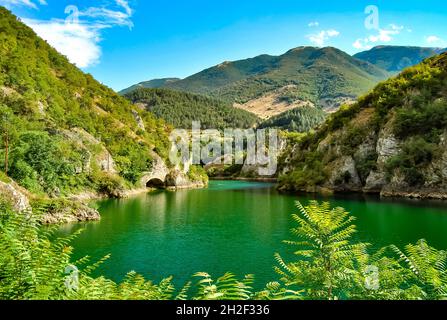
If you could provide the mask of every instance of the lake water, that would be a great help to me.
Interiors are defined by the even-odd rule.
[[[294,225],[290,216],[296,212],[295,202],[299,200],[305,204],[316,197],[309,195],[286,195],[278,193],[273,184],[233,181],[211,181],[208,189],[176,191],[156,191],[130,199],[101,201],[98,205],[103,219],[97,222],[67,225],[60,228],[60,234],[69,234],[81,228],[86,229],[73,243],[76,258],[88,255],[96,260],[108,254],[113,256],[96,272],[119,282],[128,271],[135,271],[150,279],[156,280],[173,275],[177,285],[182,286],[196,272],[203,271],[217,277],[229,270],[237,275],[256,274],[256,288],[278,278],[273,270],[275,263],[273,256],[277,251],[289,259],[292,248],[282,244],[282,240],[294,239],[290,235],[290,230]],[[344,207],[356,217],[359,231],[357,237],[378,247],[393,243],[402,246],[424,238],[433,246],[439,249],[447,249],[447,202],[380,199],[376,197],[353,196],[316,198],[329,201],[335,206]]]

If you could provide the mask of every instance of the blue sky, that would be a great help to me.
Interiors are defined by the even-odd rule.
[[[9,8],[34,30],[85,71],[91,73],[100,81],[116,90],[122,89],[138,82],[155,78],[170,77],[185,77],[208,67],[227,61],[242,59],[265,53],[275,55],[281,54],[294,47],[305,45],[337,47],[351,54],[380,44],[447,47],[447,1],[435,0],[413,1],[391,0],[373,1],[356,0],[340,1],[316,0],[311,1],[289,0],[226,0],[218,1],[188,0],[101,0],[97,1],[77,0],[0,0],[0,4]],[[364,13],[369,5],[377,6],[378,16],[375,10]],[[365,25],[365,19],[373,17],[368,20],[369,29]]]

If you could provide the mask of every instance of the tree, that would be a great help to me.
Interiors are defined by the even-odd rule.
[[[4,159],[4,171],[6,175],[8,175],[9,165],[10,151],[12,143],[13,138],[15,138],[16,134],[15,126],[12,124],[14,117],[10,109],[4,106],[0,106],[0,132],[5,152]]]

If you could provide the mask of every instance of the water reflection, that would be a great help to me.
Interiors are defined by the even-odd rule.
[[[255,273],[261,285],[276,278],[272,268],[275,262],[273,256],[275,252],[287,253],[291,250],[281,242],[291,238],[289,230],[294,226],[289,215],[296,212],[295,201],[299,200],[305,203],[316,196],[278,194],[272,184],[226,181],[212,181],[208,189],[175,191],[157,191],[131,199],[121,200],[108,200],[100,203],[101,222],[63,226],[59,232],[69,234],[82,227],[86,230],[74,243],[76,257],[88,255],[99,259],[107,254],[112,254],[110,261],[99,271],[116,280],[120,280],[128,271],[134,270],[152,279],[175,275],[177,284],[181,285],[188,280],[190,275],[198,271],[205,271],[218,276],[229,270],[240,275]],[[393,243],[404,245],[424,237],[433,245],[439,248],[447,248],[447,238],[444,233],[447,228],[447,206],[445,202],[425,202],[382,200],[376,197],[352,196],[337,197],[317,199],[328,200],[336,206],[341,206],[356,215],[359,232],[357,237],[381,246]]]

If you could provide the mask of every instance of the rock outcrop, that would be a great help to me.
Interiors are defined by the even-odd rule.
[[[35,213],[38,221],[43,224],[61,224],[73,222],[92,221],[100,220],[100,215],[98,211],[80,202],[76,202],[68,200],[56,200],[57,203],[62,203],[64,204],[44,206],[45,210],[40,214],[39,210]],[[29,192],[12,181],[8,183],[0,181],[0,197],[1,199],[10,203],[13,210],[21,214],[26,214],[33,213],[32,207],[30,204],[30,199],[32,196]],[[56,201],[54,200],[47,200],[50,201]]]
[[[141,130],[146,131],[146,130],[143,119],[141,117],[137,111],[136,110],[132,110],[132,114],[135,120],[136,121],[138,126]]]
[[[378,86],[369,94],[353,105],[345,107],[331,116],[316,133],[289,147],[282,157],[281,170],[281,189],[305,191],[331,190],[337,192],[354,192],[377,193],[383,196],[447,199],[447,97],[444,84],[447,79],[447,54],[444,53],[405,71],[398,77],[392,78]]]
[[[55,209],[50,209],[41,216],[38,220],[43,224],[62,224],[78,222],[93,221],[97,221],[101,219],[99,212],[95,209],[91,208],[84,204],[80,203],[70,202],[66,202],[66,205]]]
[[[9,202],[14,210],[18,212],[24,212],[30,210],[31,208],[28,197],[27,191],[22,188],[12,181],[7,183],[0,181],[0,198]]]
[[[79,147],[85,151],[85,157],[82,166],[77,167],[76,169],[78,173],[86,172],[90,172],[92,164],[96,166],[102,171],[111,174],[117,174],[116,164],[111,154],[104,146],[100,141],[83,129],[79,128],[74,128],[70,130],[64,130],[60,133],[65,137],[77,143]]]

